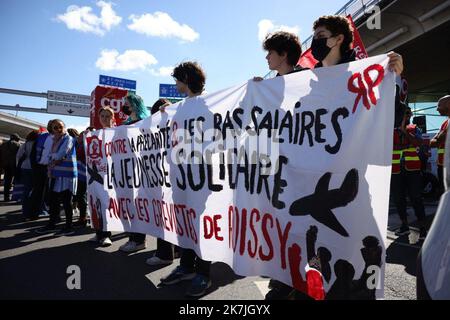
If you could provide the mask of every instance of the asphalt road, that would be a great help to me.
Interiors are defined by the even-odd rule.
[[[52,234],[38,235],[34,230],[45,225],[47,219],[43,218],[32,222],[24,222],[19,205],[0,203],[0,299],[152,299],[156,300],[175,299],[186,299],[184,294],[189,284],[188,282],[171,286],[159,287],[159,279],[178,265],[178,259],[172,265],[161,267],[150,267],[144,261],[151,256],[156,247],[156,242],[153,237],[147,236],[147,249],[130,255],[118,251],[120,245],[128,241],[124,234],[113,234],[113,246],[102,248],[87,240],[94,234],[91,228],[78,229],[74,235],[59,237]],[[390,209],[388,238],[386,242],[387,250],[385,280],[385,300],[397,299],[410,300],[416,299],[416,258],[421,245],[415,243],[418,236],[414,231],[409,237],[397,238],[393,231],[400,223],[394,210]],[[211,278],[213,285],[202,299],[225,300],[262,300],[267,291],[268,279],[261,277],[239,277],[224,263],[212,263]],[[67,285],[68,274],[66,269],[72,265],[79,266],[81,273],[81,290],[68,290]],[[427,215],[430,224],[437,202],[427,203]]]

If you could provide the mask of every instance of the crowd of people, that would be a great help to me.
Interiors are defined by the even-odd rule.
[[[85,153],[82,139],[86,133],[94,128],[90,127],[80,133],[73,129],[67,129],[63,121],[55,119],[48,122],[47,131],[33,131],[29,133],[24,144],[20,145],[18,135],[11,135],[10,141],[3,143],[0,149],[5,178],[4,187],[4,201],[9,201],[12,179],[15,174],[16,184],[23,185],[22,200],[22,211],[25,219],[34,220],[48,214],[48,224],[36,232],[40,233],[55,232],[60,235],[68,235],[74,233],[74,227],[85,227],[88,221]],[[421,196],[420,166],[417,149],[422,142],[420,130],[414,125],[410,124],[411,110],[404,105],[396,105],[396,113],[392,173],[392,196],[402,223],[397,235],[410,233],[406,213],[406,195],[410,198],[420,225],[420,237],[425,239],[426,233],[424,222],[425,214]],[[351,25],[345,17],[337,16],[322,16],[313,25],[314,34],[311,46],[313,56],[318,62],[315,68],[322,68],[355,61],[355,53],[352,49],[353,35]],[[211,261],[204,261],[191,249],[179,248],[159,238],[156,253],[146,261],[149,265],[171,264],[177,256],[181,257],[179,265],[168,275],[160,280],[162,284],[171,285],[184,280],[193,281],[186,295],[197,297],[202,296],[211,285],[210,274]],[[300,41],[295,34],[280,31],[267,35],[263,44],[269,69],[277,72],[277,77],[308,69],[297,64],[302,53]],[[183,62],[174,68],[172,75],[176,82],[177,90],[187,95],[188,99],[204,94],[206,76],[200,65],[195,62]],[[159,111],[163,112],[171,103],[163,98],[156,101],[150,112],[140,97],[130,92],[127,97],[122,111],[129,117],[123,125],[133,124]],[[279,281],[271,280],[267,299],[281,299],[292,297],[295,290],[289,286]],[[146,249],[146,234],[130,233],[127,242],[120,247],[121,251],[128,253]],[[102,128],[111,128],[115,126],[114,111],[111,107],[102,107],[99,112],[99,117]],[[101,224],[91,240],[97,242],[102,246],[108,246],[112,244],[111,232],[104,231]],[[389,69],[399,75],[403,72],[403,61],[399,54],[392,52],[389,55]],[[443,145],[448,125],[448,118],[440,131],[431,142],[431,146],[439,148],[439,157],[443,156]],[[438,110],[441,114],[450,117],[450,95],[440,99]],[[57,230],[57,225],[60,220],[60,207],[62,203],[65,215],[65,226]],[[79,209],[79,220],[72,224],[74,207]],[[254,77],[253,81],[262,81],[262,77]],[[440,173],[442,177],[442,161],[440,161]]]

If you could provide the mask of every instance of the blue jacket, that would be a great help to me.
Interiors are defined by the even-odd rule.
[[[35,163],[39,163],[41,159],[44,146],[46,140],[50,133],[46,132],[38,135],[35,146],[36,150],[35,159]]]
[[[51,173],[53,177],[65,177],[74,178],[78,176],[77,168],[77,164],[75,144],[73,138],[66,134],[61,140],[57,150],[56,155],[53,160],[63,160],[59,163],[52,169]]]

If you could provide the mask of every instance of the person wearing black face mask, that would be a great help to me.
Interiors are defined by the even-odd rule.
[[[319,61],[323,61],[329,54],[331,51],[337,44],[336,44],[331,47],[330,48],[327,44],[329,39],[333,37],[333,35],[328,38],[314,38],[311,44],[312,55],[313,55],[315,59]]]
[[[125,99],[125,103],[122,109],[123,112],[128,115],[128,119],[122,124],[126,125],[133,124],[150,116],[150,113],[146,106],[145,106],[142,98],[132,92],[129,92]],[[130,253],[145,249],[146,247],[146,235],[139,233],[129,233],[129,240],[124,245],[120,246],[119,250],[123,252]]]
[[[314,34],[311,49],[314,58],[319,61],[314,68],[331,66],[343,63],[347,63],[356,60],[355,52],[351,48],[353,40],[353,31],[349,21],[345,17],[336,15],[330,15],[326,16],[323,16],[316,20],[313,25]],[[389,69],[399,75],[403,72],[403,61],[401,55],[391,51],[388,55],[389,59]]]
[[[128,116],[130,116],[132,114],[132,110],[130,106],[126,104],[123,107],[122,111],[124,111],[122,112]]]

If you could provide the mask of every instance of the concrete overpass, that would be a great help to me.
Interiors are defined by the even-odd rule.
[[[26,119],[21,117],[17,117],[10,113],[0,112],[0,139],[9,140],[10,135],[14,133],[18,134],[23,141],[30,131],[39,129],[39,126],[46,127],[46,124],[43,124]]]
[[[436,102],[438,98],[446,94],[450,94],[450,60],[448,56],[450,52],[450,0],[349,0],[336,14],[345,16],[351,15],[360,34],[369,56],[395,51],[403,55],[405,69],[402,75],[408,80],[409,92],[409,102],[413,103],[428,102]],[[375,5],[380,9],[380,29],[369,29],[366,21],[375,21],[370,19],[375,13]],[[312,35],[302,43],[303,50],[309,49],[312,39]]]
[[[409,97],[409,102],[435,102],[439,97],[450,93],[450,0],[383,0],[379,1],[350,1],[346,10],[354,11],[352,14],[363,41],[370,56],[392,51],[402,54],[405,68],[403,74],[408,81]],[[380,7],[381,29],[368,29],[368,24],[365,23],[370,15],[364,13],[364,8],[369,11],[374,4]],[[357,9],[357,4],[364,4]]]

